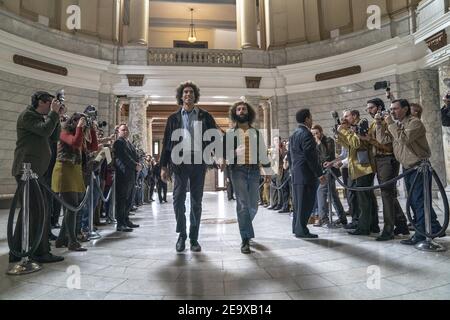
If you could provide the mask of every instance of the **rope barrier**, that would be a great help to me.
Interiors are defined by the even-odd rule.
[[[51,188],[43,183],[39,182],[40,186],[41,186],[55,198],[62,206],[71,211],[76,212],[80,211],[85,205],[88,199],[90,190],[90,186],[87,186],[83,199],[77,207],[75,207],[71,205],[66,202],[57,194],[52,191]]]

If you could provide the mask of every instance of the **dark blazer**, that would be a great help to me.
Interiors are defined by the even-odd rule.
[[[169,116],[166,125],[162,148],[161,153],[160,162],[161,168],[166,167],[170,167],[169,168],[174,166],[171,160],[171,155],[172,149],[181,141],[171,141],[171,136],[174,131],[183,127],[182,122],[181,112],[181,108],[179,108],[178,111]],[[216,123],[213,117],[206,111],[200,108],[199,107],[198,121],[202,121],[202,136],[208,129],[218,128]],[[203,152],[207,146],[212,142],[207,141],[203,141],[202,146]]]
[[[139,162],[138,154],[136,150],[132,144],[123,138],[118,138],[114,143],[113,147],[115,155],[115,164],[116,172],[118,176],[135,176],[136,172],[136,167]]]
[[[41,177],[47,172],[50,162],[52,154],[49,141],[56,142],[59,140],[59,136],[61,129],[58,113],[51,111],[46,118],[30,106],[19,115],[17,122],[17,139],[12,170],[12,175],[15,176],[21,175],[23,167],[23,163],[31,163],[31,167],[34,173]]]
[[[289,143],[288,160],[292,178],[292,183],[295,185],[311,185],[317,183],[317,178],[323,175],[323,171],[320,165],[318,153],[317,149],[317,145],[309,129],[303,125],[299,125],[299,126],[290,138]]]

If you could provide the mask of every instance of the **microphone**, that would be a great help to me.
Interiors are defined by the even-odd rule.
[[[334,119],[336,124],[338,125],[342,125],[341,124],[338,113],[337,111],[332,111],[331,114]]]

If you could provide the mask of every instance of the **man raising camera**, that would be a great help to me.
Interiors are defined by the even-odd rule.
[[[342,123],[337,130],[337,142],[345,147],[349,149],[349,174],[353,182],[351,187],[368,187],[373,185],[374,177],[373,161],[369,143],[363,137],[367,134],[368,128],[360,118],[360,113],[356,110],[351,111],[345,111]],[[360,213],[356,230],[348,232],[352,235],[370,235],[371,232],[378,233],[379,231],[377,210],[376,199],[373,191],[357,191],[356,195]]]
[[[43,176],[48,170],[51,158],[51,152],[49,140],[58,139],[60,130],[59,113],[61,105],[53,96],[47,92],[39,91],[32,95],[32,102],[30,106],[20,114],[17,123],[17,139],[13,165],[12,174],[19,184],[21,178],[23,163],[30,163],[32,171],[37,174],[40,180],[44,182]],[[41,263],[48,263],[62,261],[63,257],[55,256],[50,253],[49,233],[47,220],[47,212],[44,213],[45,219],[43,226],[40,226],[38,221],[39,213],[36,211],[38,199],[38,195],[31,187],[30,192],[30,237],[31,243],[40,232],[40,228],[44,228],[42,235],[41,241],[32,258],[34,260]],[[14,249],[20,252],[21,244],[21,239],[22,211],[17,221],[13,242]],[[15,262],[21,259],[10,253],[10,262]],[[46,202],[45,196],[42,200]],[[43,206],[47,209],[47,204]]]
[[[387,114],[384,119],[386,121],[390,133],[393,137],[393,151],[397,160],[400,162],[405,170],[412,168],[424,160],[428,160],[432,154],[426,137],[426,130],[424,125],[418,118],[411,116],[410,103],[405,99],[399,99],[393,101],[391,105],[391,114]],[[424,189],[422,173],[416,169],[405,177],[405,182],[406,186],[409,191],[411,207],[416,216],[415,227],[419,230],[425,232],[424,201]],[[431,225],[432,233],[437,233],[441,228],[435,212],[431,207]],[[409,245],[414,245],[422,241],[426,238],[418,234],[414,234],[410,239],[401,241],[402,244]],[[411,189],[413,181],[417,174],[417,182],[414,186],[414,189]],[[432,188],[431,184],[426,187]],[[394,123],[394,119],[398,121]]]
[[[378,182],[381,184],[397,177],[399,172],[399,163],[395,158],[393,154],[392,141],[392,136],[388,131],[387,126],[382,117],[386,112],[384,102],[378,98],[368,100],[366,110],[374,120],[370,126],[368,135],[360,138],[367,141],[371,144],[374,157]],[[381,235],[375,240],[380,241],[386,241],[394,239],[394,234],[409,234],[406,219],[397,198],[396,184],[395,183],[381,189],[381,194],[383,206],[384,227]],[[394,226],[398,227],[394,230]]]

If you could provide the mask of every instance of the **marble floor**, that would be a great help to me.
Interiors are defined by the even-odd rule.
[[[132,220],[142,226],[131,233],[117,233],[112,226],[101,227],[100,232],[103,238],[86,244],[89,250],[84,253],[69,252],[64,249],[53,249],[53,253],[64,256],[66,261],[55,264],[46,264],[41,272],[15,277],[4,275],[8,268],[8,251],[6,237],[7,210],[0,211],[0,299],[153,299],[268,299],[450,299],[450,251],[439,253],[425,253],[399,243],[400,238],[386,243],[374,242],[375,236],[350,236],[342,229],[311,228],[311,232],[319,234],[320,239],[307,241],[296,239],[291,233],[291,216],[261,208],[254,223],[257,238],[253,242],[251,255],[240,254],[240,239],[235,218],[235,202],[228,202],[224,194],[220,193],[205,193],[203,214],[199,241],[203,248],[202,253],[192,253],[188,250],[180,254],[175,251],[176,236],[174,215],[170,195],[168,204],[153,203],[139,208]],[[450,237],[437,240],[450,248]]]

